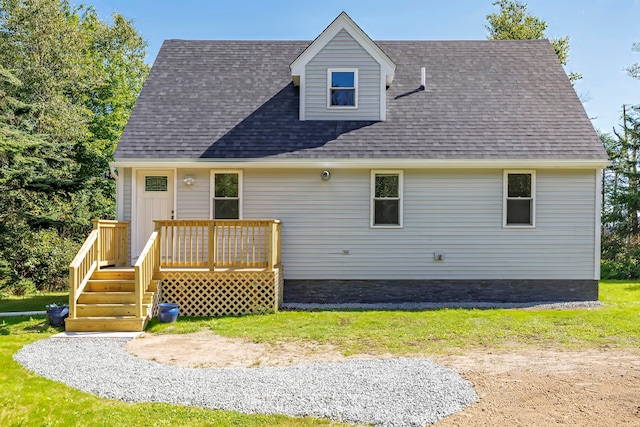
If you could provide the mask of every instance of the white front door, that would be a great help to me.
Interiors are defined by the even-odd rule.
[[[151,235],[154,230],[154,225],[153,220],[166,219],[170,219],[173,217],[174,205],[174,175],[173,171],[149,170],[141,170],[137,172],[136,219],[134,226],[135,226],[133,254],[134,262],[139,256]]]

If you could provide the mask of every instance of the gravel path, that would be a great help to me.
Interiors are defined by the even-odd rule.
[[[420,426],[433,423],[479,400],[470,383],[451,370],[426,359],[389,359],[310,364],[285,367],[245,368],[221,369],[217,368],[195,369],[164,365],[135,357],[126,352],[124,347],[128,339],[114,338],[49,338],[26,346],[14,355],[14,359],[36,374],[65,383],[75,388],[104,397],[132,402],[154,401],[239,411],[245,413],[279,414],[318,417],[353,423],[367,423],[386,426]]]

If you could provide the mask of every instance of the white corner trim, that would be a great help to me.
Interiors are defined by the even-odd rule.
[[[596,189],[594,209],[595,209],[595,214],[594,251],[594,280],[600,280],[601,258],[601,219],[602,197],[602,177],[601,179],[602,169],[598,169],[594,172],[595,180],[595,189]]]
[[[380,103],[379,101],[380,109],[380,120],[385,122],[386,118],[386,105],[387,101],[386,96],[386,86],[387,86],[386,82],[386,78],[382,72],[380,75]]]
[[[304,73],[300,75],[299,98],[299,121],[306,121],[306,78]]]
[[[129,261],[130,265],[134,265],[133,260],[137,258],[135,258],[137,246],[137,237],[136,233],[137,227],[137,192],[137,174],[138,168],[131,168],[131,197],[130,230],[130,244],[129,253],[130,259]]]
[[[173,199],[173,208],[171,213],[172,219],[178,219],[178,196],[177,198],[178,192],[178,175],[177,168],[172,168],[174,178]]]
[[[124,220],[124,170],[119,169],[116,178],[116,219],[121,221]]]

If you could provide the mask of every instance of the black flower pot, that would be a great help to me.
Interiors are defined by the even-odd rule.
[[[54,327],[59,327],[64,323],[64,319],[69,316],[69,311],[68,306],[60,306],[62,307],[51,308],[47,309],[47,313],[49,324]]]

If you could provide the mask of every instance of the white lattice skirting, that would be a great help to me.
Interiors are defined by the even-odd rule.
[[[161,302],[179,303],[179,316],[217,316],[275,312],[280,308],[283,296],[283,276],[282,268],[277,268],[272,271],[165,271],[160,273],[159,293]]]

